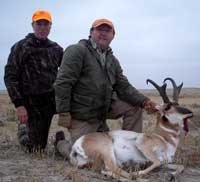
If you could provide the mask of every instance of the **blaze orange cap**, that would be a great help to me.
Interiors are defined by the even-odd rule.
[[[46,20],[50,22],[52,22],[51,14],[47,11],[41,10],[39,10],[35,12],[32,17],[32,22],[34,22],[42,19]]]
[[[109,20],[107,19],[98,19],[94,21],[92,25],[92,28],[95,28],[103,24],[105,24],[111,27],[114,31],[115,32],[113,23]]]

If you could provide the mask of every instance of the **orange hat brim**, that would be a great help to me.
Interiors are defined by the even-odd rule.
[[[51,14],[48,12],[43,10],[39,10],[37,11],[33,14],[32,19],[33,22],[38,21],[43,19],[44,20],[48,20],[46,21],[52,22]]]
[[[97,19],[99,20],[95,20],[92,25],[93,28],[95,28],[101,25],[105,24],[109,26],[114,30],[114,25],[113,24],[110,20],[104,19]]]

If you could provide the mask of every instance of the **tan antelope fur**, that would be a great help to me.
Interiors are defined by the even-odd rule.
[[[193,113],[189,109],[182,107],[178,105],[178,97],[183,84],[177,87],[173,79],[169,78],[165,78],[163,86],[159,86],[153,81],[148,79],[146,83],[150,82],[159,92],[164,102],[163,104],[155,106],[158,109],[157,114],[157,123],[153,133],[149,134],[141,133],[137,133],[132,131],[118,130],[101,133],[100,132],[88,134],[81,137],[76,141],[72,147],[70,155],[70,162],[74,165],[78,167],[82,167],[89,164],[93,163],[96,158],[100,159],[104,162],[105,169],[102,173],[115,177],[119,176],[121,180],[125,179],[129,179],[131,174],[122,169],[124,163],[136,163],[143,164],[147,162],[153,163],[145,169],[138,172],[138,175],[146,174],[163,163],[166,162],[171,163],[175,154],[180,138],[181,134],[181,130],[188,130],[187,126],[187,122],[188,118],[192,117]],[[172,81],[173,87],[173,102],[170,101],[166,93],[166,80]]]

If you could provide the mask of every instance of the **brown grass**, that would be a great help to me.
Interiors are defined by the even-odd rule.
[[[50,130],[48,147],[44,154],[33,154],[35,155],[25,154],[20,148],[16,136],[17,129],[16,122],[11,122],[16,119],[14,112],[14,108],[9,99],[7,93],[0,93],[0,118],[3,118],[4,122],[4,126],[0,126],[0,181],[32,181],[36,182],[49,181],[72,181],[76,182],[83,181],[93,181],[97,182],[104,181],[111,181],[111,179],[100,174],[94,169],[89,170],[85,169],[78,170],[70,166],[63,158],[56,154],[55,149],[53,145],[55,132],[63,128],[57,127],[57,116],[55,116]],[[183,164],[186,168],[183,174],[177,179],[184,182],[189,181],[199,181],[200,175],[198,171],[200,168],[200,89],[183,89],[183,91],[180,99],[180,103],[185,106],[190,108],[194,112],[194,116],[189,124],[190,129],[190,133],[181,140],[180,145],[176,153],[174,161],[179,164]],[[168,181],[167,171],[163,169],[164,170],[158,170],[145,177],[150,181]],[[144,113],[144,131],[148,132],[152,132],[155,125],[155,116]],[[143,91],[145,94],[157,102],[161,102],[161,99],[155,91]],[[109,126],[113,129],[118,129],[121,125],[121,120],[117,121],[115,120],[108,120]],[[135,180],[137,181],[141,181],[141,177]],[[67,134],[67,129],[65,129],[65,133]],[[138,170],[136,166],[136,171]]]

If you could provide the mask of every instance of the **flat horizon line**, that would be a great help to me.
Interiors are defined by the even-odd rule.
[[[135,88],[138,90],[156,90],[156,88]],[[200,87],[183,87],[182,90],[187,89],[200,89]],[[7,92],[6,88],[5,90],[3,89],[4,90],[0,90],[0,92]],[[169,90],[174,89],[171,87],[169,88],[166,89]]]

